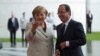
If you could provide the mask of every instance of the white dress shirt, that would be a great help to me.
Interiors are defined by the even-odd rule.
[[[65,25],[65,27],[64,34],[66,30],[70,21],[71,21],[71,18],[69,18],[69,20],[64,23]],[[70,46],[69,43],[69,41],[66,41],[66,46]]]
[[[20,19],[20,25],[21,29],[25,29],[26,27],[26,23],[27,23],[25,19],[27,18],[23,17]]]
[[[15,26],[15,19],[16,18],[12,17],[12,21],[14,28]]]

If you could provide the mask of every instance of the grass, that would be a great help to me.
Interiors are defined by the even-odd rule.
[[[8,37],[4,38],[0,38],[0,41],[3,42],[10,42],[10,38],[6,38]],[[18,42],[21,42],[21,38],[16,38],[17,43]]]
[[[86,35],[87,41],[98,40],[100,40],[100,32],[91,32],[93,33],[89,33]]]
[[[94,33],[89,34],[91,33],[86,34],[87,41],[98,40],[100,40],[100,32],[92,32]],[[6,37],[7,38],[2,38],[4,37],[0,38],[0,41],[5,42],[10,42],[10,39]],[[16,38],[17,43],[18,42],[21,42],[21,38]]]

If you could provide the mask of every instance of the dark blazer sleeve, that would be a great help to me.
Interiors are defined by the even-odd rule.
[[[56,27],[57,35],[56,44],[55,48],[56,50],[59,49],[60,51],[60,45],[59,47],[60,41],[60,34],[58,33],[60,33],[59,29],[60,29],[61,24]]]
[[[10,19],[8,19],[7,27],[9,31],[10,29]]]
[[[73,26],[74,30],[74,38],[76,39],[69,41],[70,47],[80,46],[86,44],[86,38],[83,27],[81,23],[78,22],[73,24],[75,25]]]
[[[91,14],[91,20],[93,20],[93,14]]]
[[[57,37],[56,44],[56,49],[55,47],[56,51],[58,49],[60,49],[59,43],[59,39]]]
[[[15,17],[16,21],[16,31],[19,27],[19,25],[17,17],[16,19]]]

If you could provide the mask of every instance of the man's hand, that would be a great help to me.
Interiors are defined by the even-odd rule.
[[[69,47],[69,41],[64,41],[66,42],[62,42],[60,45],[61,49],[63,49],[67,47]]]

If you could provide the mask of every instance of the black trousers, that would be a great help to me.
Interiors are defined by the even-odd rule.
[[[16,45],[16,30],[12,30],[14,31],[10,31],[10,37],[11,47],[15,47]]]
[[[21,29],[22,35],[22,46],[27,46],[27,41],[25,37],[25,29]]]
[[[91,27],[91,23],[88,23],[87,26],[87,33],[91,33],[92,31]]]

